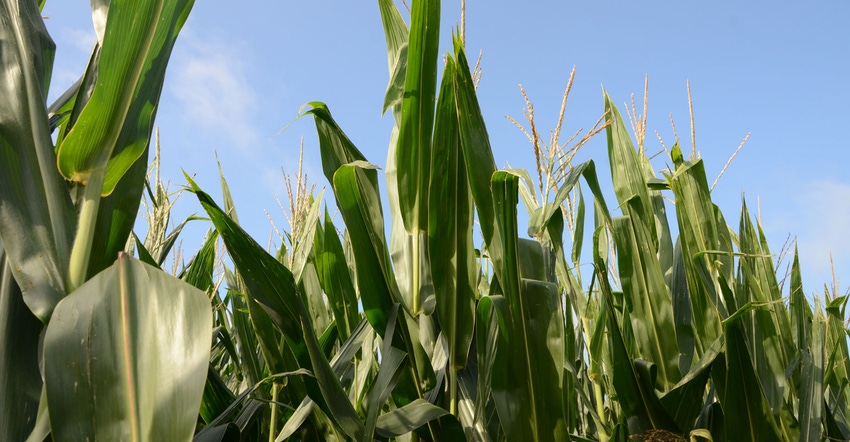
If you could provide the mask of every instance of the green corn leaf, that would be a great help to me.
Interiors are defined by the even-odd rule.
[[[214,442],[235,441],[240,440],[241,432],[238,426],[233,423],[227,423],[227,424],[212,426],[208,426],[196,434],[192,441],[195,442]]]
[[[698,418],[704,407],[706,387],[711,373],[711,367],[723,348],[724,341],[720,338],[711,345],[699,361],[695,361],[689,372],[667,393],[660,398],[662,404],[675,421],[680,429],[685,433],[689,433],[693,430]]]
[[[822,439],[821,423],[824,416],[824,373],[826,330],[825,325],[825,319],[820,308],[818,308],[810,326],[811,340],[809,348],[801,349],[800,353],[802,357],[800,382],[798,395],[799,403],[800,441],[807,441],[814,442]],[[807,302],[805,308],[809,310]]]
[[[618,110],[607,93],[603,89],[604,107],[610,123],[606,129],[608,148],[609,161],[614,188],[617,200],[622,207],[625,203],[636,195],[641,202],[643,213],[641,219],[646,223],[652,239],[657,239],[655,224],[648,221],[653,220],[649,194],[646,183],[645,169],[641,163],[640,155],[635,149],[632,143],[627,126],[624,122]],[[652,244],[657,247],[657,242]]]
[[[207,235],[201,250],[191,259],[184,275],[182,279],[188,283],[205,292],[210,293],[214,287],[214,276],[216,260],[216,244],[218,240],[218,233],[214,230],[210,230]]]
[[[39,337],[43,326],[24,303],[21,291],[14,279],[2,243],[0,243],[0,389],[3,393],[0,397],[0,440],[24,440],[30,433],[36,421],[42,387],[42,381],[39,372]]]
[[[45,104],[52,68],[55,45],[48,34],[35,2],[5,0],[0,3],[0,61],[4,69],[0,77],[0,115],[4,115],[0,128],[0,237],[15,279],[21,287],[25,303],[40,320],[47,322],[55,305],[66,293],[65,276],[67,272],[75,213],[66,185],[56,169],[56,159],[48,125],[48,118]]]
[[[159,267],[157,261],[152,257],[150,253],[142,242],[137,238],[135,238],[135,248],[140,260],[145,263],[155,267]]]
[[[87,89],[81,89],[86,76],[84,76],[67,89],[67,90],[48,107],[49,127],[52,134],[57,129],[59,129],[56,140],[59,145],[63,138],[71,120],[72,114],[76,107],[78,100],[78,96],[81,92],[85,93]],[[81,103],[85,98],[79,98]]]
[[[564,318],[557,286],[544,280],[542,249],[537,242],[517,239],[517,212],[519,175],[504,171],[497,171],[492,178],[493,199],[503,253],[500,283],[504,291],[510,318],[508,330],[509,345],[499,350],[509,355],[507,373],[494,378],[494,393],[502,422],[513,417],[517,420],[508,432],[508,438],[519,438],[523,440],[569,440],[564,419],[562,398],[564,355]]]
[[[429,216],[428,231],[431,272],[436,298],[436,306],[442,330],[448,342],[450,363],[453,369],[465,368],[474,329],[474,309],[478,276],[473,243],[473,215],[472,200],[466,176],[466,171],[460,147],[454,89],[454,62],[449,60],[444,73],[438,103],[436,122],[437,131],[433,146],[429,195]]]
[[[583,242],[584,241],[585,215],[585,202],[580,188],[578,188],[578,202],[575,221],[575,227],[573,237],[573,245],[571,251],[571,261],[576,268],[579,266],[579,262],[581,258]]]
[[[187,174],[187,181],[203,206],[221,236],[251,295],[263,308],[277,327],[290,338],[301,337],[300,322],[297,304],[297,296],[294,278],[290,272],[244,232],[238,224],[221,210],[210,196],[201,190]]]
[[[678,433],[680,432],[675,422],[665,409],[655,393],[654,380],[640,375],[627,349],[625,341],[616,317],[613,295],[610,285],[606,266],[598,246],[594,248],[594,261],[601,294],[607,318],[600,319],[606,321],[609,334],[608,345],[608,357],[613,367],[612,382],[619,403],[623,410],[623,418],[627,420],[629,432],[636,434],[642,433],[654,429],[662,429]],[[600,236],[595,234],[595,241],[599,240]]]
[[[348,436],[356,439],[362,439],[365,430],[360,418],[350,402],[337,377],[321,349],[314,333],[310,315],[303,301],[299,298],[299,309],[302,329],[304,330],[304,338],[309,356],[319,388],[330,412],[329,416],[333,419]]]
[[[311,107],[301,115],[312,115],[317,129],[319,140],[324,175],[330,183],[333,183],[335,173],[342,166],[357,161],[367,161],[364,156],[348,138],[332,117],[328,108],[323,102],[310,102],[304,105]]]
[[[58,166],[63,175],[73,181],[86,184],[94,171],[105,170],[102,195],[110,195],[119,181],[145,151],[147,147],[169,57],[177,36],[193,6],[194,0],[150,0],[140,1],[112,0],[110,4],[97,69],[97,84],[75,123],[58,149]]]
[[[381,354],[380,368],[374,381],[370,387],[364,402],[364,407],[366,411],[366,417],[365,432],[361,440],[365,442],[373,440],[379,413],[384,404],[398,381],[401,373],[400,369],[407,355],[402,351],[394,347],[392,343],[398,321],[399,305],[395,304],[389,311],[388,324],[383,334],[384,338]]]
[[[410,432],[433,420],[437,419],[449,413],[445,410],[422,399],[417,399],[409,404],[393,410],[378,417],[376,428],[378,434],[384,437],[397,437]]]
[[[408,45],[409,31],[395,3],[391,0],[378,0],[386,42],[390,77],[385,97],[383,113],[392,108],[397,123],[399,122],[405,85],[408,60]],[[393,143],[391,150],[395,151]],[[394,130],[398,129],[397,124]]]
[[[336,327],[328,328],[332,321],[331,312],[326,303],[326,299],[321,287],[314,258],[312,254],[306,256],[306,258],[303,270],[298,283],[298,288],[307,307],[314,330],[315,335],[326,331],[323,342],[327,343],[322,348],[332,347],[337,336],[338,338]],[[309,241],[311,250],[313,241]],[[318,220],[314,223],[318,224]]]
[[[455,89],[461,145],[470,188],[478,214],[478,218],[485,244],[491,257],[497,257],[501,254],[495,217],[493,198],[491,191],[491,179],[496,168],[485,124],[477,98],[470,68],[461,42],[455,37],[454,45],[457,67],[455,71]],[[502,263],[497,263],[497,273],[501,271],[499,267]]]
[[[286,422],[275,440],[276,442],[280,441],[281,442],[286,440],[294,434],[308,418],[313,413],[315,405],[314,401],[308,397],[305,397]]]
[[[45,335],[44,346],[45,376],[53,437],[59,440],[190,440],[194,430],[207,372],[212,315],[206,294],[186,283],[122,254],[114,266],[97,275],[58,304]],[[87,351],[80,351],[80,342],[85,342]]]
[[[824,377],[826,405],[830,411],[824,414],[833,422],[831,426],[840,429],[841,437],[850,437],[850,412],[848,412],[848,386],[850,386],[850,352],[848,352],[848,343],[844,312],[850,297],[846,296],[832,298],[826,305],[826,340],[825,351],[827,352]],[[831,429],[829,434],[836,435],[835,431]]]
[[[249,312],[247,296],[232,289],[228,289],[228,297],[233,310],[232,317],[234,332],[234,337],[237,345],[238,357],[235,359],[241,362],[235,366],[239,369],[237,374],[243,377],[248,384],[254,384],[262,380],[262,367],[260,363],[260,356],[256,350],[259,345],[258,339],[262,336],[263,328],[259,328],[256,333],[252,324]],[[227,269],[226,274],[232,275]],[[261,310],[261,306],[256,307]],[[235,279],[235,275],[231,277]]]
[[[220,208],[187,176],[187,180],[221,236],[239,272],[238,279],[243,280],[249,296],[246,300],[251,322],[263,352],[263,358],[273,373],[296,370],[300,367],[311,367],[313,361],[304,340],[307,330],[303,329],[299,304],[301,300],[293,276],[286,267],[269,254],[243,231],[234,220]],[[299,397],[309,394],[325,412],[331,404],[326,403],[320,390],[321,386],[313,379],[296,380],[286,385]],[[280,344],[282,337],[277,333],[282,333],[288,345],[282,348]]]
[[[791,326],[794,342],[798,351],[802,349],[807,348],[810,342],[811,330],[812,313],[807,301],[805,293],[803,289],[799,259],[799,254],[796,246],[795,248],[790,283],[790,300]]]
[[[727,434],[734,434],[734,438],[740,440],[782,440],[781,434],[760,386],[758,375],[754,369],[740,320],[725,323],[726,351],[718,357],[712,368],[712,378],[723,411]]]
[[[679,352],[675,335],[676,331],[674,322],[672,300],[664,280],[664,275],[655,251],[647,224],[642,218],[645,214],[641,202],[636,196],[625,202],[623,209],[627,216],[614,219],[613,232],[617,250],[618,266],[625,299],[641,358],[655,363],[658,368],[662,390],[666,391],[681,379],[678,365],[679,361]]]
[[[782,299],[769,250],[763,249],[751,220],[745,202],[742,206],[739,239],[740,255],[739,262],[743,277],[743,283],[739,295],[746,296],[745,300],[765,307],[755,309],[747,322],[750,347],[754,360],[754,367],[759,378],[766,398],[774,414],[778,414],[783,404],[786,386],[785,370],[788,366],[793,352],[793,338],[790,334],[791,325],[787,310],[781,305]]]
[[[401,195],[398,182],[398,167],[397,157],[408,60],[408,44],[409,30],[393,0],[378,0],[385,33],[390,73],[390,78],[385,99],[384,112],[391,107],[394,120],[394,124],[391,132],[385,174],[391,223],[389,249],[396,272],[395,276],[404,305],[427,315],[432,314],[435,307],[435,301],[428,262],[427,232],[423,231],[412,234],[408,234],[401,209]]]
[[[306,112],[315,116],[325,174],[332,180],[337,203],[347,227],[346,235],[350,239],[358,291],[365,315],[376,332],[380,334],[386,329],[388,312],[393,303],[402,301],[406,311],[415,311],[408,297],[401,297],[384,236],[384,223],[377,178],[376,166],[369,164],[336,124],[322,103],[309,103],[314,108]],[[401,327],[393,344],[398,348],[404,348],[415,367],[416,377],[400,381],[405,387],[405,395],[407,402],[418,397],[418,391],[433,388],[434,372],[418,339],[411,339],[411,336],[419,336],[416,321],[405,313],[406,327]],[[407,266],[400,266],[399,280],[405,281],[409,278]],[[421,278],[427,286],[427,273]]]
[[[235,401],[236,397],[231,391],[217,370],[210,363],[207,372],[206,383],[201,401],[199,415],[207,424],[220,415]]]
[[[676,203],[676,212],[679,228],[684,271],[686,278],[694,320],[696,357],[700,357],[710,343],[717,339],[721,333],[720,319],[727,314],[721,297],[720,282],[712,276],[719,274],[713,262],[708,256],[700,254],[708,250],[721,250],[728,246],[719,244],[720,231],[725,225],[719,226],[711,200],[703,163],[700,159],[693,163],[683,163],[669,179]]]
[[[611,124],[606,129],[609,159],[613,183],[617,199],[621,206],[634,196],[639,198],[643,212],[640,219],[645,223],[652,250],[656,255],[666,282],[669,286],[673,261],[673,246],[667,218],[665,203],[659,190],[652,188],[657,179],[648,158],[643,151],[636,151],[628,131],[628,127],[623,120],[618,110],[606,92],[603,91],[605,110]]]
[[[317,228],[314,248],[316,252],[316,265],[319,278],[334,315],[339,332],[342,341],[346,341],[360,320],[357,302],[357,297],[345,259],[344,253],[335,227],[326,208],[325,213],[325,224],[323,228]]]
[[[411,235],[426,230],[428,217],[427,205],[432,133],[434,127],[440,20],[440,0],[417,0],[412,6],[404,91],[396,154],[396,167],[400,209],[405,228]]]
[[[92,247],[93,253],[89,262],[88,275],[94,275],[113,264],[119,252],[123,250],[136,221],[147,172],[148,149],[145,148],[140,160],[135,162],[127,171],[124,179],[118,182],[113,193],[101,200],[95,227],[95,234],[92,238]],[[159,256],[155,257],[157,263],[161,266],[167,254],[171,250],[169,245],[161,250]],[[176,240],[183,224],[179,225],[170,241],[172,246]]]
[[[505,319],[499,312],[507,310],[504,297],[499,295],[482,297],[477,306],[476,313],[476,336],[478,344],[476,355],[478,364],[478,392],[475,407],[474,422],[483,422],[486,409],[492,390],[492,379],[495,371],[504,375],[506,371],[503,364],[497,368],[498,349],[500,345],[504,347],[507,334]],[[508,421],[505,425],[510,426],[513,421]]]
[[[579,177],[584,177],[594,196],[596,203],[601,206],[601,213],[605,215],[605,223],[610,226],[610,219],[609,212],[600,187],[598,181],[593,160],[589,160],[572,168],[559,189],[553,201],[534,212],[530,218],[528,233],[530,237],[536,237],[541,234],[546,224],[553,215],[557,212],[573,190],[578,182]]]
[[[296,281],[300,281],[305,267],[313,253],[313,240],[319,220],[319,212],[324,192],[324,188],[319,194],[310,204],[310,206],[303,220],[303,229],[299,231],[298,237],[292,238],[295,245],[292,257],[292,266],[291,270],[294,276]]]
[[[374,169],[368,169],[353,165],[346,165],[339,168],[333,178],[334,189],[337,201],[351,239],[356,266],[357,287],[360,293],[364,313],[372,326],[379,334],[386,330],[388,314],[396,297],[397,290],[394,286],[395,281],[389,265],[389,258],[384,239],[384,227],[381,206],[377,186],[377,175]]]
[[[677,238],[674,248],[672,274],[670,288],[673,306],[673,314],[675,325],[677,342],[680,353],[679,362],[680,372],[684,374],[688,372],[694,359],[695,347],[695,333],[693,321],[693,314],[681,246],[681,238]]]

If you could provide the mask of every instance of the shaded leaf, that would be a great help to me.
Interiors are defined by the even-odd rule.
[[[377,433],[384,437],[396,437],[408,433],[433,420],[448,414],[446,410],[430,403],[422,399],[417,399],[411,403],[383,414],[378,418],[377,425]]]
[[[43,323],[48,320],[56,303],[66,294],[65,278],[68,267],[75,212],[64,181],[56,169],[56,159],[50,134],[45,103],[55,47],[47,32],[36,2],[5,0],[0,3],[0,64],[3,68],[0,78],[0,113],[3,117],[0,126],[0,239],[3,243],[14,277],[22,291],[25,303]]]

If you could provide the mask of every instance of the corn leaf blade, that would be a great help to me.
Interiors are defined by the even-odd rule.
[[[768,404],[761,389],[759,379],[751,361],[751,357],[740,321],[731,321],[725,325],[726,351],[719,356],[712,369],[712,379],[717,390],[719,400],[723,408],[726,431],[744,440],[782,440],[781,434],[777,426]]]
[[[321,228],[317,228],[315,243],[317,272],[323,289],[327,295],[339,332],[341,341],[347,340],[361,319],[358,310],[357,295],[353,285],[340,240],[329,213],[325,210],[325,225]]]
[[[13,277],[2,243],[0,243],[0,388],[4,393],[0,397],[0,440],[25,440],[35,424],[43,382],[39,373],[39,338],[43,325],[25,305],[21,291]]]
[[[99,274],[58,304],[45,335],[45,376],[53,437],[60,440],[188,440],[192,437],[206,377],[209,355],[209,331],[212,325],[212,315],[206,294],[186,283],[122,254],[114,266]],[[85,351],[81,351],[80,342],[85,342]]]
[[[429,173],[437,82],[437,59],[439,44],[440,12],[440,0],[417,0],[412,5],[404,91],[398,141],[396,147],[396,167],[400,209],[405,228],[411,235],[427,229],[428,214],[427,210]]]
[[[56,158],[51,140],[45,103],[52,67],[55,45],[48,35],[36,3],[5,0],[0,3],[0,62],[3,68],[0,78],[0,189],[0,236],[15,278],[22,290],[25,302],[38,318],[46,323],[56,303],[65,295],[65,276],[68,267],[72,230],[75,224],[75,211],[63,179],[56,171]]]
[[[449,60],[444,73],[438,104],[436,123],[437,131],[433,144],[429,198],[429,215],[428,232],[431,273],[435,290],[436,306],[443,332],[447,338],[450,355],[450,363],[456,370],[465,367],[474,329],[474,310],[477,281],[477,264],[475,260],[473,238],[473,208],[460,146],[453,79],[455,66],[453,60]]]
[[[57,163],[62,174],[71,180],[85,185],[94,170],[105,169],[102,195],[108,195],[113,192],[117,183],[143,154],[147,148],[170,54],[177,37],[193,5],[194,0],[154,0],[136,1],[112,0],[109,5],[106,25],[97,67],[97,84],[75,123],[59,147]]]
[[[542,280],[544,276],[542,250],[538,243],[528,240],[518,240],[517,213],[519,176],[506,171],[497,171],[492,178],[492,194],[503,254],[500,282],[509,312],[508,345],[499,349],[508,358],[508,366],[501,369],[506,372],[494,377],[494,393],[502,422],[514,418],[507,435],[509,439],[542,441],[549,440],[569,440],[564,417],[562,398],[564,354],[564,320],[557,288],[554,284]]]
[[[626,201],[624,210],[628,216],[614,219],[613,230],[617,251],[621,281],[627,306],[641,357],[656,364],[659,370],[660,384],[664,390],[674,386],[681,378],[678,364],[679,354],[677,343],[674,339],[676,331],[674,322],[672,301],[665,283],[662,269],[655,253],[649,231],[643,218],[645,212],[639,199],[634,197]]]
[[[395,282],[389,266],[389,258],[383,235],[384,230],[381,206],[377,186],[377,175],[374,169],[365,169],[355,165],[346,165],[339,168],[333,178],[334,190],[339,208],[345,221],[351,241],[356,265],[356,278],[364,313],[376,332],[382,334],[387,328],[388,314],[392,307],[397,290],[393,286]]]

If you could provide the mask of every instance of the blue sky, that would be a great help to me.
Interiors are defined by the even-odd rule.
[[[683,147],[691,148],[686,80],[691,83],[696,121],[696,144],[712,182],[746,134],[750,138],[713,191],[713,198],[736,230],[743,194],[753,214],[760,205],[762,220],[773,251],[777,253],[788,235],[798,238],[806,292],[819,291],[831,278],[829,253],[833,258],[837,275],[850,279],[850,145],[844,131],[850,118],[850,3],[845,1],[783,2],[539,1],[467,1],[466,46],[471,58],[483,49],[483,77],[478,92],[498,166],[533,168],[534,159],[528,139],[504,117],[522,118],[524,102],[517,86],[522,83],[534,104],[538,127],[545,136],[555,125],[562,94],[573,65],[578,68],[567,109],[564,133],[591,127],[602,112],[602,86],[624,112],[631,93],[641,100],[645,75],[649,77],[648,152],[661,149],[654,132],[672,145],[671,113]],[[274,198],[286,199],[281,169],[296,171],[299,145],[304,138],[306,174],[320,188],[328,186],[322,174],[314,126],[309,118],[297,121],[279,136],[273,136],[296,116],[301,105],[309,101],[325,101],[339,123],[372,163],[385,164],[392,117],[380,115],[388,75],[384,40],[377,3],[333,0],[298,2],[250,2],[250,6],[217,0],[197,1],[172,55],[157,120],[162,136],[163,176],[175,190],[184,183],[182,169],[195,176],[203,189],[220,196],[215,153],[221,161],[245,228],[264,245],[272,231],[264,210],[282,227],[287,223]],[[88,1],[52,0],[43,10],[57,50],[51,93],[54,97],[81,76],[94,40]],[[604,182],[608,174],[604,135],[585,146],[574,161],[596,160]],[[443,2],[444,52],[449,49],[449,34],[459,20],[460,0]],[[178,219],[202,210],[192,195],[182,195],[175,212]],[[200,246],[205,227],[199,224],[184,237],[183,246],[189,254]]]

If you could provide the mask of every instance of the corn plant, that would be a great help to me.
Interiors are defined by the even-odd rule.
[[[744,207],[737,229],[730,227],[712,199],[701,158],[685,158],[677,144],[669,151],[672,168],[656,173],[643,149],[641,132],[637,150],[617,109],[604,94],[605,119],[588,136],[605,129],[617,211],[605,201],[593,161],[572,165],[570,156],[559,157],[557,136],[544,162],[538,160],[539,196],[528,171],[497,170],[462,39],[457,36],[438,77],[439,1],[417,0],[411,4],[409,26],[393,1],[378,0],[386,37],[390,80],[383,106],[395,118],[384,174],[390,207],[381,206],[379,171],[346,136],[325,103],[309,102],[302,115],[314,117],[324,169],[344,224],[342,238],[327,211],[320,217],[321,196],[308,200],[298,233],[273,256],[243,233],[227,195],[222,209],[194,183],[190,184],[222,238],[236,269],[227,272],[230,285],[220,311],[213,377],[226,398],[205,420],[205,432],[233,430],[271,439],[436,440],[812,440],[847,438],[847,384],[846,297],[826,293],[827,307],[812,309],[803,291],[796,255],[787,289],[782,285],[762,230]],[[521,198],[529,212],[528,239],[520,239],[516,208]],[[588,258],[594,264],[589,276],[578,273],[579,263]],[[589,252],[583,253],[584,232],[593,232]],[[678,238],[672,237],[671,221],[678,225]]]
[[[394,119],[385,171],[370,163],[337,123],[325,103],[309,102],[301,114],[315,122],[323,164],[342,223],[334,220],[318,195],[297,183],[290,227],[276,250],[268,250],[244,233],[222,172],[221,206],[187,176],[188,186],[213,224],[199,251],[173,277],[159,270],[185,221],[166,236],[170,201],[158,178],[148,188],[149,226],[147,239],[129,241],[139,260],[123,254],[143,190],[151,124],[169,51],[192,2],[93,2],[94,13],[108,16],[85,77],[50,109],[44,103],[52,48],[35,2],[3,2],[1,50],[6,90],[0,102],[0,190],[0,234],[3,262],[0,427],[4,439],[259,440],[605,441],[648,440],[847,440],[850,433],[846,297],[827,291],[813,309],[803,289],[796,253],[785,285],[761,227],[744,208],[734,229],[712,200],[703,162],[695,153],[686,159],[677,143],[669,151],[670,168],[656,172],[644,150],[645,119],[634,125],[637,150],[616,105],[603,93],[604,116],[586,137],[605,130],[616,206],[607,203],[592,160],[576,165],[558,138],[563,117],[544,151],[528,100],[529,134],[537,156],[537,187],[527,170],[497,170],[461,33],[455,37],[439,76],[440,1],[414,0],[408,23],[392,0],[378,0],[387,44],[389,79],[383,107]],[[519,237],[518,201],[528,210],[528,239]],[[385,211],[380,199],[381,172],[390,202]],[[589,259],[593,269],[582,276],[578,267]],[[593,238],[584,251],[585,231]]]
[[[0,266],[3,270],[0,294],[3,327],[0,338],[0,440],[186,440],[192,438],[208,365],[211,318],[209,301],[202,291],[122,252],[135,222],[145,180],[150,137],[169,56],[177,36],[193,5],[192,0],[91,1],[97,39],[85,75],[50,107],[46,103],[55,46],[47,32],[40,12],[45,1],[7,0],[0,2],[0,60],[2,64],[0,103]]]

